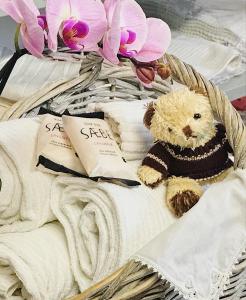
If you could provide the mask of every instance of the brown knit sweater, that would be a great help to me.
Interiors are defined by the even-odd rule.
[[[171,176],[176,176],[189,177],[195,179],[207,179],[216,175],[227,169],[233,165],[233,163],[228,156],[228,152],[232,153],[232,150],[227,140],[225,130],[223,124],[216,124],[216,135],[203,146],[200,146],[194,149],[188,148],[181,148],[181,147],[158,141],[155,144],[149,151],[142,164],[153,168],[163,174],[164,179]]]

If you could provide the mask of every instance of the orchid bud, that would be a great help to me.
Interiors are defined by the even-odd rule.
[[[171,74],[171,70],[169,66],[164,64],[159,64],[157,67],[157,72],[160,77],[164,80],[168,78],[168,76],[169,78]]]
[[[146,84],[149,84],[154,81],[155,76],[155,72],[153,67],[149,67],[145,66],[146,67],[141,66],[137,66],[136,69],[136,73],[138,77],[140,80],[141,81]]]

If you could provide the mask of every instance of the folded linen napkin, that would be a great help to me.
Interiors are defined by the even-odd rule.
[[[59,221],[63,226],[66,234],[72,265],[74,276],[79,285],[81,292],[91,284],[91,280],[95,282],[108,274],[124,263],[126,259],[159,233],[170,225],[175,219],[164,204],[163,200],[164,194],[164,190],[163,186],[152,191],[143,185],[135,188],[128,188],[104,182],[95,183],[87,179],[68,177],[58,177],[53,187],[52,206],[53,211]]]
[[[80,66],[81,68],[81,62],[62,61],[54,60],[47,58],[37,58],[31,55],[27,54],[19,58],[6,84],[2,93],[2,96],[13,101],[27,100],[29,98],[33,95],[38,92],[45,91],[46,93],[50,90],[63,83],[71,80],[79,76]],[[40,94],[40,98],[41,96],[44,94]]]
[[[146,106],[153,100],[138,100],[136,101],[120,101],[108,103],[93,103],[88,105],[88,110],[99,111],[103,111],[105,114],[105,118],[108,122],[121,149],[124,157],[127,160],[138,160],[143,158],[153,143],[153,139],[148,129],[144,126],[143,122],[143,118],[146,110]]]
[[[15,232],[31,230],[40,226],[47,222],[54,220],[55,218],[50,209],[50,189],[55,176],[50,174],[45,174],[35,168],[35,149],[39,125],[39,119],[19,119],[0,123],[0,177],[1,181],[0,198],[0,226],[0,232]]]
[[[171,284],[185,299],[194,300],[217,300],[221,294],[229,280],[229,278],[237,261],[246,249],[246,170],[236,170],[222,182],[214,184],[206,191],[196,206],[174,224],[164,231],[134,255],[132,258],[146,264],[158,272],[162,278],[168,280]]]
[[[174,31],[172,35],[172,41],[170,46],[168,50],[170,54],[172,54],[178,57],[185,62],[193,66],[194,68],[208,79],[216,83],[219,83],[234,76],[241,74],[244,70],[240,53],[236,50],[232,48],[227,47],[218,43],[212,42],[199,37],[192,37],[188,35],[183,34],[182,32]]]
[[[44,226],[31,232],[0,234],[0,299],[25,299],[42,300],[46,299],[59,300],[64,299],[77,293],[78,289],[73,276],[64,232],[62,227],[59,223],[55,222]]]

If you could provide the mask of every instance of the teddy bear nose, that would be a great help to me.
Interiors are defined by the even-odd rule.
[[[192,130],[188,124],[187,126],[185,126],[182,130],[186,137],[188,138],[192,136]]]

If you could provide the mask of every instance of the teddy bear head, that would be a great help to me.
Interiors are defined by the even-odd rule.
[[[196,93],[187,89],[174,91],[166,95],[160,96],[156,102],[149,105],[145,114],[144,119],[145,126],[150,129],[151,133],[155,139],[161,141],[182,147],[183,148],[194,148],[202,146],[214,136],[216,132],[214,119],[211,107],[208,98],[201,94]]]

